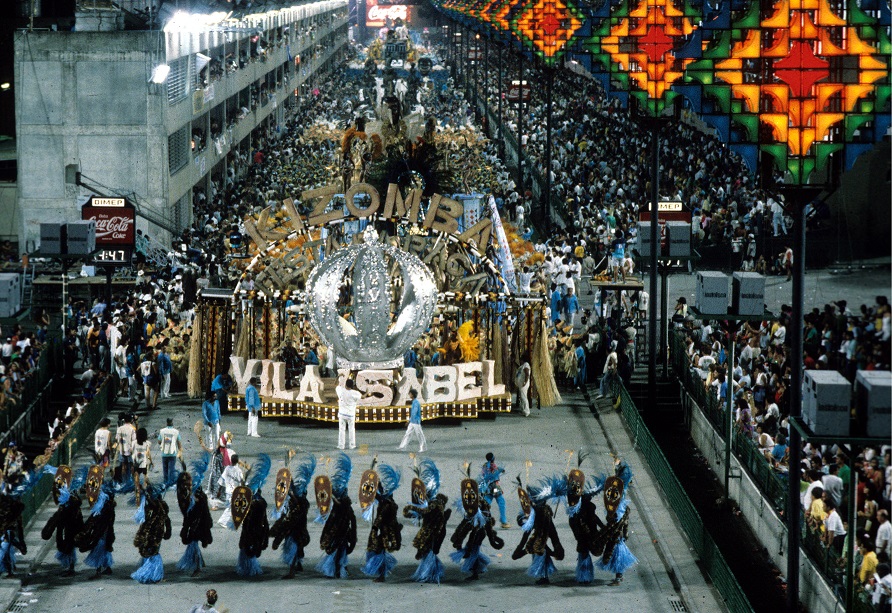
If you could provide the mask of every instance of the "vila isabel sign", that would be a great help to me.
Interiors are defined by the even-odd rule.
[[[82,219],[96,221],[96,246],[112,245],[133,247],[135,240],[135,208],[123,198],[106,198],[92,197],[82,208]]]

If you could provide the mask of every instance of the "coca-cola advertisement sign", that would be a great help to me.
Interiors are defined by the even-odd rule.
[[[96,247],[110,245],[133,247],[135,242],[135,208],[123,198],[104,198],[92,197],[89,202],[82,207],[82,220],[96,220]]]
[[[367,11],[366,26],[371,27],[380,28],[389,23],[391,26],[395,25],[396,20],[399,19],[406,25],[411,24],[412,12],[412,7],[404,5],[381,5],[377,4],[376,0],[368,0],[366,5]]]

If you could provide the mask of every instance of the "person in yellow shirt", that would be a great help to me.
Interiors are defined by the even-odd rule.
[[[878,564],[878,560],[873,542],[866,538],[861,541],[860,551],[862,556],[862,561],[859,572],[859,581],[863,584],[867,584],[873,577],[876,571]]]
[[[813,530],[819,529],[822,533],[824,530],[824,521],[828,515],[823,500],[824,490],[820,487],[815,487],[812,491],[812,502],[807,512],[806,517],[809,524]]]

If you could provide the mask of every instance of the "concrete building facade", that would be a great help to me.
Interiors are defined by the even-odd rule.
[[[75,31],[18,31],[15,43],[15,76],[18,171],[17,215],[20,250],[29,252],[39,248],[40,222],[80,220],[80,206],[93,194],[128,197],[137,207],[137,228],[164,242],[171,234],[190,226],[193,190],[210,192],[212,177],[224,177],[236,158],[250,155],[254,135],[282,125],[298,96],[305,95],[322,73],[342,59],[348,39],[348,0],[322,0],[245,16],[177,14],[160,30],[122,30],[122,18],[112,8],[78,15]]]

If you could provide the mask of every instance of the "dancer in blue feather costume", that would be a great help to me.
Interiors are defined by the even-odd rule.
[[[205,564],[201,550],[213,542],[212,528],[213,522],[210,513],[207,495],[201,487],[203,476],[210,462],[210,456],[206,451],[192,466],[192,473],[184,472],[179,475],[176,487],[178,505],[183,515],[183,526],[180,533],[181,540],[187,547],[177,566],[179,570],[190,573],[193,577],[199,575]]]
[[[624,573],[637,562],[637,558],[633,555],[626,544],[628,533],[629,514],[628,509],[628,487],[632,480],[632,473],[627,463],[617,456],[615,462],[615,476],[608,479],[605,485],[605,505],[607,522],[603,532],[604,552],[596,564],[599,569],[614,573],[614,579],[610,585],[618,585],[622,582]]]
[[[417,483],[413,479],[412,490],[412,503],[403,508],[404,517],[421,522],[421,526],[413,541],[413,545],[417,551],[415,558],[421,562],[412,576],[413,581],[421,583],[440,583],[446,569],[438,556],[442,544],[446,536],[446,525],[453,510],[447,508],[448,498],[439,492],[440,482],[440,473],[433,461],[425,458],[420,464]]]
[[[387,575],[391,573],[396,564],[396,558],[391,554],[401,548],[401,532],[403,527],[397,519],[398,506],[393,497],[393,492],[398,488],[400,481],[400,474],[392,467],[382,463],[378,468],[379,477],[378,490],[375,495],[376,511],[368,539],[366,558],[366,562],[361,571],[368,576],[374,577],[374,582],[384,582]]]
[[[504,546],[504,542],[497,534],[494,528],[495,521],[490,512],[490,507],[486,500],[480,496],[477,482],[469,477],[462,481],[462,504],[465,514],[453,535],[451,539],[452,545],[457,550],[450,555],[453,561],[460,564],[463,572],[469,573],[468,581],[478,580],[481,574],[486,572],[490,559],[481,549],[484,539],[488,539],[491,545],[496,549],[500,549]]]
[[[61,575],[67,577],[75,575],[75,566],[77,559],[75,548],[75,536],[80,532],[84,525],[81,510],[81,500],[76,492],[82,486],[86,476],[87,467],[83,467],[75,474],[67,486],[57,479],[54,489],[54,496],[59,504],[58,508],[43,529],[41,535],[44,540],[49,540],[55,532],[57,551],[55,558],[65,570]],[[53,467],[45,467],[45,472],[54,472]]]
[[[172,533],[168,504],[161,497],[164,489],[148,486],[145,493],[144,519],[137,530],[134,542],[142,558],[141,565],[130,577],[141,584],[152,584],[161,581],[164,577],[164,569],[160,551],[161,542],[170,538]]]
[[[95,568],[96,572],[90,579],[97,579],[104,575],[112,575],[113,559],[112,553],[115,540],[115,532],[114,527],[116,502],[113,488],[108,483],[100,490],[82,530],[75,537],[75,543],[82,554],[89,551],[89,555],[85,558],[84,563],[87,567]]]
[[[346,578],[348,575],[346,567],[348,563],[348,555],[354,550],[357,540],[356,519],[351,500],[346,491],[352,469],[352,462],[346,454],[340,453],[335,461],[335,468],[331,476],[332,498],[330,511],[325,519],[319,545],[325,553],[315,568],[328,578]]]
[[[289,566],[289,571],[283,578],[288,579],[293,578],[297,572],[302,572],[305,547],[311,542],[307,526],[309,507],[309,502],[307,498],[307,489],[316,465],[315,457],[309,454],[298,466],[294,471],[288,497],[283,504],[278,516],[269,533],[273,539],[272,548],[276,551],[281,545],[282,549],[282,560]]]

